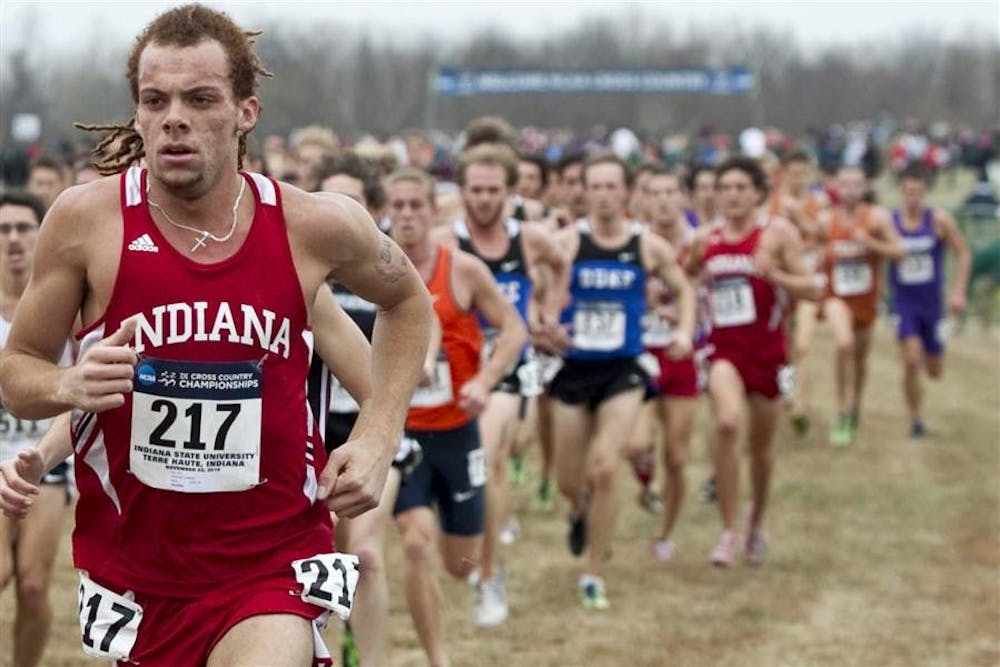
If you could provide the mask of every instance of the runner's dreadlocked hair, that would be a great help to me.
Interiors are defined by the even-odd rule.
[[[272,77],[253,50],[254,38],[260,35],[261,31],[243,31],[228,15],[197,4],[189,4],[169,11],[156,18],[137,38],[128,58],[127,77],[134,103],[138,104],[138,69],[140,57],[145,47],[151,43],[159,45],[185,47],[194,46],[205,40],[217,40],[226,52],[230,66],[234,97],[239,101],[255,95],[259,76]],[[73,124],[82,130],[108,133],[92,151],[96,157],[94,164],[103,175],[118,173],[145,156],[142,139],[134,127],[135,114],[128,122],[120,124]],[[241,133],[239,139],[238,160],[240,169],[247,149],[245,135]]]

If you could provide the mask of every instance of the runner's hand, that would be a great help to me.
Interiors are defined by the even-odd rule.
[[[948,302],[949,310],[953,315],[959,315],[965,312],[967,306],[966,295],[962,292],[956,292],[951,295]]]
[[[122,322],[118,330],[89,349],[75,366],[66,370],[60,390],[60,394],[64,401],[86,412],[102,412],[122,406],[125,401],[125,394],[132,391],[133,384],[132,379],[138,356],[128,345],[135,331],[137,321],[133,318]]]
[[[467,413],[473,416],[477,416],[484,411],[489,399],[492,388],[488,386],[478,377],[474,377],[464,384],[459,391],[458,403],[459,407]]]
[[[340,517],[354,518],[378,506],[395,449],[386,456],[384,443],[374,435],[352,433],[348,441],[333,451],[319,479],[317,502],[325,501],[329,509]]]
[[[18,453],[17,457],[0,462],[0,510],[6,516],[13,519],[22,519],[27,516],[33,503],[31,497],[39,494],[38,486],[44,474],[44,463],[40,453],[35,447]]]
[[[674,360],[685,359],[691,356],[693,349],[693,344],[690,337],[679,331],[673,334],[671,341],[667,349],[668,357]]]

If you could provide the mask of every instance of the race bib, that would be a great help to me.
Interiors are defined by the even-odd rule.
[[[486,482],[487,476],[486,459],[484,450],[480,449],[469,451],[467,455],[468,463],[468,473],[471,487],[476,488],[483,486]]]
[[[31,420],[18,418],[10,414],[0,403],[0,461],[8,460],[16,457],[19,452],[35,446],[41,438],[49,430],[53,419]]]
[[[626,315],[623,304],[619,302],[580,302],[575,309],[573,323],[573,345],[576,349],[586,351],[614,351],[624,347],[626,332]]]
[[[643,317],[642,321],[643,329],[642,342],[644,347],[649,348],[665,348],[670,344],[673,334],[673,327],[671,323],[654,312],[648,312]]]
[[[262,368],[255,362],[177,362],[146,357],[141,359],[135,371],[131,423],[130,470],[141,482],[153,488],[189,493],[202,493],[243,491],[259,484],[262,407]]]
[[[291,564],[297,581],[304,587],[299,595],[302,600],[332,612],[345,623],[349,619],[353,605],[359,574],[359,559],[356,555],[337,553],[326,553],[295,561]]]
[[[908,285],[925,284],[933,281],[935,274],[933,256],[927,253],[919,253],[906,256],[898,265],[898,275],[901,284]]]
[[[839,260],[833,266],[833,293],[838,296],[855,296],[871,292],[873,285],[873,278],[871,266],[866,260]]]
[[[411,407],[436,407],[449,404],[453,401],[453,390],[450,366],[446,359],[439,359],[435,365],[431,384],[425,387],[418,387],[414,393],[410,403]]]
[[[638,364],[651,379],[659,378],[662,372],[662,369],[659,362],[655,356],[649,352],[645,352],[638,356],[636,360]]]
[[[128,661],[137,638],[137,634],[144,610],[134,600],[134,594],[128,592],[122,596],[92,581],[86,573],[81,571],[78,593],[79,611],[79,621],[83,651],[90,656],[118,661]]]
[[[542,370],[540,362],[532,354],[517,370],[517,374],[520,385],[520,395],[526,398],[529,398],[540,395],[543,391]]]
[[[714,327],[720,328],[745,325],[754,322],[757,316],[752,288],[747,278],[743,277],[736,277],[716,281],[711,288],[710,295]]]
[[[335,376],[332,377],[329,406],[329,411],[335,413],[355,413],[360,411],[360,407],[351,395]]]

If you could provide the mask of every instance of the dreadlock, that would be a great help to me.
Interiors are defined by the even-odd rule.
[[[138,104],[138,68],[140,56],[147,45],[153,43],[161,45],[185,47],[196,45],[206,40],[217,40],[226,52],[230,66],[234,97],[240,101],[256,94],[258,77],[273,77],[272,73],[267,70],[252,48],[261,31],[246,31],[238,27],[227,14],[210,9],[198,4],[189,4],[169,11],[156,18],[138,37],[129,55],[127,75],[134,103]],[[120,124],[87,124],[75,122],[73,126],[86,131],[107,133],[91,152],[95,157],[94,165],[103,176],[118,173],[146,156],[142,139],[134,127],[136,118],[134,114],[128,122]],[[242,168],[247,149],[246,134],[240,132],[238,146],[238,167]]]

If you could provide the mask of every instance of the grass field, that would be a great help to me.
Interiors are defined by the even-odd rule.
[[[1000,336],[971,327],[951,342],[944,381],[928,387],[926,412],[931,435],[922,441],[909,441],[893,332],[887,319],[878,323],[859,440],[852,448],[833,450],[825,442],[832,405],[831,349],[828,332],[821,328],[810,364],[815,378],[813,431],[799,440],[783,422],[777,438],[777,465],[767,526],[772,546],[765,566],[753,570],[741,565],[722,572],[709,566],[706,558],[720,530],[715,507],[696,500],[696,486],[709,475],[704,446],[706,407],[701,407],[689,471],[691,491],[676,530],[679,557],[671,564],[654,563],[647,549],[657,521],[634,503],[635,486],[623,467],[617,537],[608,577],[611,611],[583,612],[574,601],[577,564],[565,548],[564,507],[547,516],[527,511],[534,480],[514,494],[521,511],[522,537],[506,553],[512,619],[494,631],[476,631],[471,620],[472,591],[462,582],[444,581],[447,631],[455,665],[489,667],[720,665],[999,665],[1000,655]],[[84,658],[79,648],[75,585],[67,538],[59,558],[53,591],[56,619],[45,665],[99,665]],[[425,664],[409,620],[398,575],[392,577],[391,666],[412,667]],[[9,589],[0,598],[0,653],[9,665],[13,598]],[[388,549],[391,572],[400,572],[400,546],[393,536]],[[331,649],[338,645],[337,628],[327,630]]]

